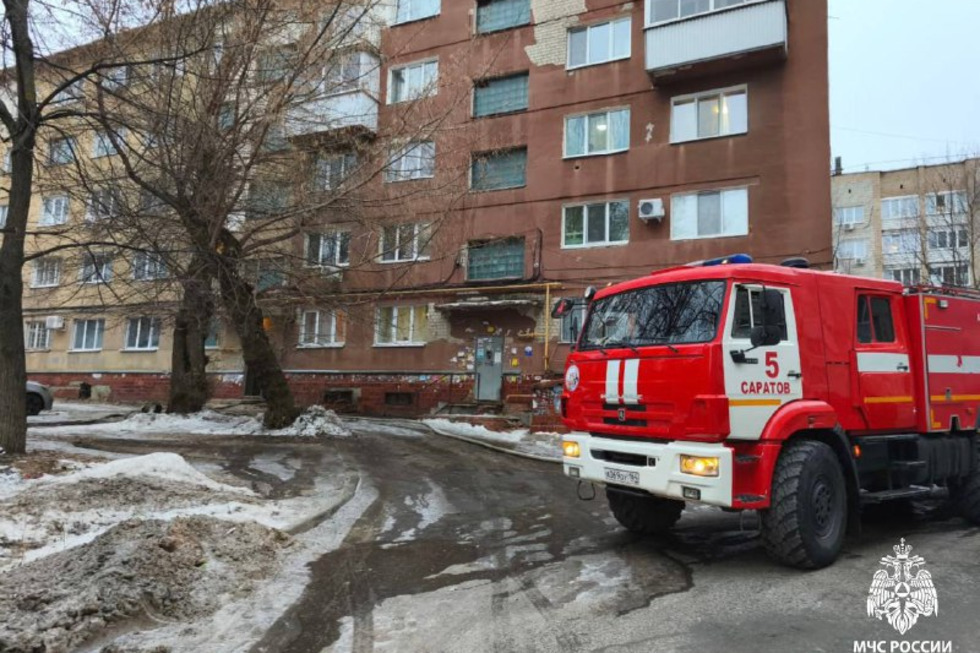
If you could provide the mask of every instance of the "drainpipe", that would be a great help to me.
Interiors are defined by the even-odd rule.
[[[551,285],[547,284],[545,287],[546,296],[545,305],[545,331],[544,354],[544,373],[548,373],[550,370],[550,343],[551,321],[550,310],[551,302],[550,297],[551,289]]]

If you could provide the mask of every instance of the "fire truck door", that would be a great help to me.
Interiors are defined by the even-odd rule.
[[[780,342],[773,346],[766,346],[748,351],[752,346],[750,339],[752,328],[760,324],[762,312],[761,305],[763,288],[758,285],[736,285],[733,290],[733,298],[730,302],[722,339],[724,356],[725,388],[729,401],[729,413],[731,429],[730,439],[758,440],[772,415],[784,404],[802,397],[802,374],[796,321],[790,289],[767,287],[781,292],[783,299],[781,327],[783,331]],[[739,352],[745,352],[743,362],[736,361]]]
[[[912,429],[916,424],[913,384],[906,336],[902,320],[895,317],[899,315],[896,305],[897,296],[862,292],[857,295],[856,327],[853,368],[857,371],[857,391],[852,399],[864,416],[868,428],[874,430],[889,430]]]

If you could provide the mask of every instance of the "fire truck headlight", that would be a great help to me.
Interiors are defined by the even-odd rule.
[[[567,368],[565,375],[565,388],[570,392],[574,392],[580,384],[580,372],[578,366],[573,364]]]
[[[579,458],[581,454],[580,446],[577,442],[571,441],[563,441],[562,445],[564,456],[568,458]]]
[[[681,472],[695,476],[708,477],[718,477],[720,468],[719,458],[715,457],[700,457],[685,455],[681,455],[680,460],[680,466]]]

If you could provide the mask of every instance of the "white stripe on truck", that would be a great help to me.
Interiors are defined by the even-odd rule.
[[[624,380],[622,400],[625,404],[636,405],[639,403],[638,385],[638,378],[640,359],[625,360]]]
[[[607,362],[606,374],[605,395],[605,400],[610,403],[619,402],[619,387],[620,361],[616,360]]]
[[[980,356],[931,355],[928,355],[928,372],[938,374],[980,374]]]
[[[907,373],[909,370],[909,358],[908,354],[867,352],[859,352],[857,355],[857,366],[859,372],[882,373]],[[902,365],[906,369],[899,369]]]

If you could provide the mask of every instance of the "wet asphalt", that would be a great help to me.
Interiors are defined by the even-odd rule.
[[[622,530],[610,516],[601,488],[590,502],[578,499],[593,493],[561,475],[559,465],[518,458],[419,431],[399,436],[361,424],[356,438],[316,443],[232,439],[197,442],[100,440],[78,441],[77,445],[131,453],[170,450],[200,464],[218,465],[271,497],[282,498],[309,490],[321,475],[352,469],[379,494],[338,548],[310,565],[311,581],[300,598],[251,649],[251,653],[321,653],[329,651],[642,651],[851,652],[859,641],[899,642],[926,641],[949,642],[953,651],[980,652],[980,530],[927,505],[910,512],[890,510],[866,519],[862,536],[850,539],[840,560],[828,569],[808,573],[779,567],[766,558],[758,539],[758,516],[705,509],[687,511],[672,536],[641,539]],[[940,614],[924,618],[904,636],[866,614],[867,591],[880,560],[904,536],[925,557],[939,594]],[[263,470],[256,460],[287,459],[296,471],[287,480]]]

